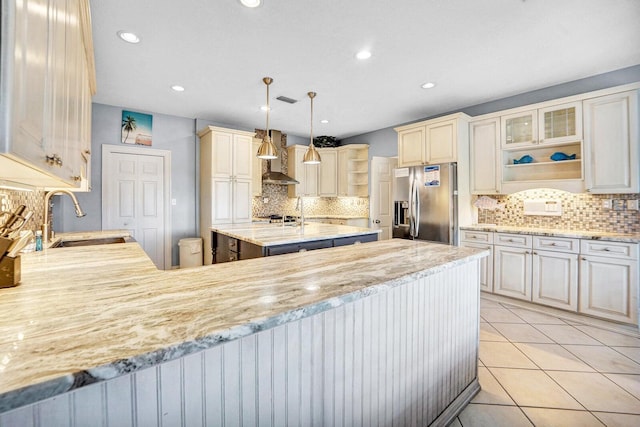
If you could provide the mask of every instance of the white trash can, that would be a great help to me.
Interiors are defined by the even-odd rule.
[[[203,265],[202,238],[185,238],[179,240],[179,254],[180,268],[185,268],[201,266]]]

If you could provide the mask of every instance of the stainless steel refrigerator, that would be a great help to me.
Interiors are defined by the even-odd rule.
[[[424,240],[444,243],[453,245],[457,244],[458,235],[457,163],[446,163],[445,164],[429,165],[395,169],[393,237]]]

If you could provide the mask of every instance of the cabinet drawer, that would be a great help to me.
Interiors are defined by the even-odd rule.
[[[527,248],[532,248],[532,236],[528,235],[511,234],[503,233],[495,233],[494,238],[494,244],[508,246],[512,247]]]
[[[267,247],[267,256],[279,255],[289,253],[299,252],[318,249],[329,248],[333,246],[333,240],[331,239],[324,240],[314,241],[280,245]]]
[[[378,239],[378,234],[367,234],[365,235],[346,237],[334,239],[334,246],[340,246],[356,244],[365,243],[379,240]]]
[[[549,237],[539,236],[533,236],[533,248],[537,249],[555,251],[559,251],[571,253],[578,253],[580,250],[580,239],[568,238]]]
[[[494,240],[494,233],[492,232],[473,231],[465,230],[461,230],[461,238],[460,240],[464,241],[481,243],[492,244]]]
[[[581,240],[581,254],[586,255],[595,255],[599,256],[633,260],[637,260],[638,256],[638,245],[634,243],[611,242],[595,240]]]

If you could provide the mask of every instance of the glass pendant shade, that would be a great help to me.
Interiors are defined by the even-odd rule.
[[[316,149],[313,142],[313,100],[317,94],[314,92],[309,92],[308,95],[311,101],[311,113],[310,136],[310,143],[308,148],[303,157],[303,164],[317,164],[321,163],[321,157],[319,153]]]
[[[270,113],[269,98],[269,86],[273,81],[273,79],[269,77],[264,77],[263,81],[267,87],[267,107],[266,114],[267,112],[266,125],[266,132],[261,144],[258,149],[257,154],[257,158],[268,160],[278,158],[277,149],[273,143],[270,135],[269,124]]]

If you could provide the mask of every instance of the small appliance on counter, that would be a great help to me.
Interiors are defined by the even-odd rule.
[[[394,220],[392,233],[394,238],[417,239],[456,245],[458,238],[457,163],[446,163],[442,164],[417,166],[406,168],[399,168],[394,170],[395,183],[394,190]]]

